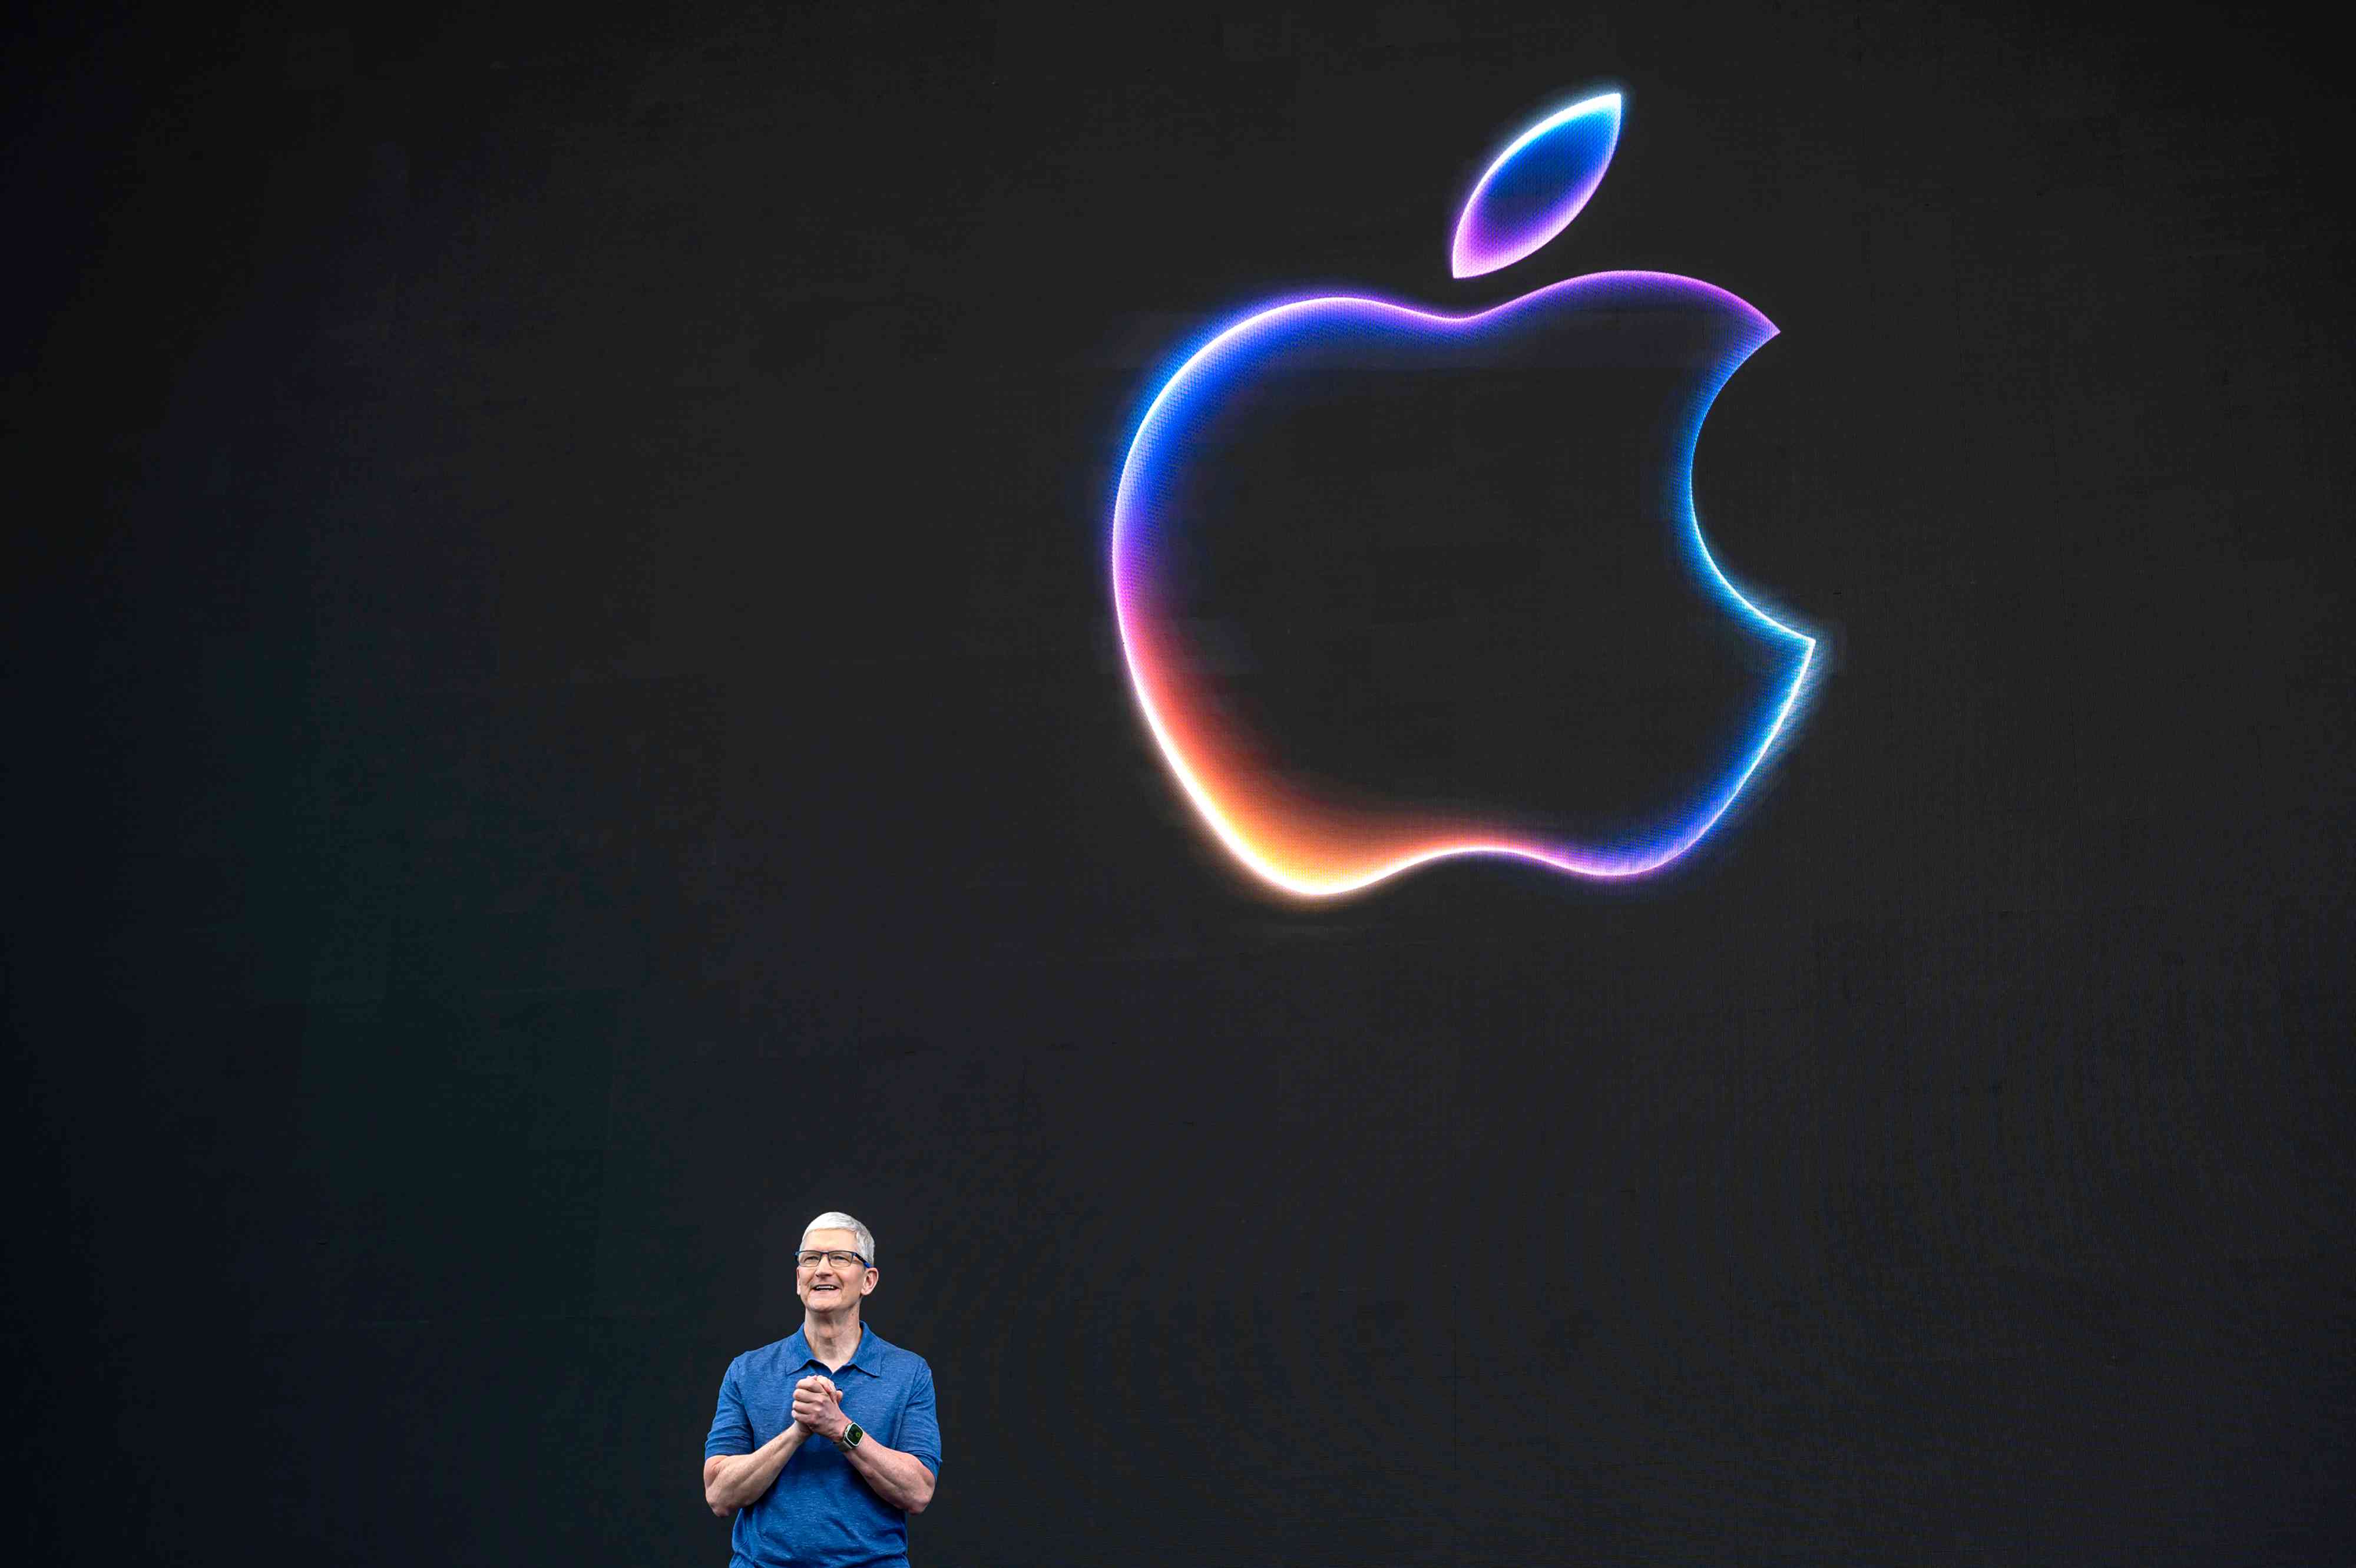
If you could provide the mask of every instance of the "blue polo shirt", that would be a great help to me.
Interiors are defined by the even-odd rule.
[[[932,1375],[924,1359],[885,1342],[865,1325],[851,1359],[831,1372],[813,1356],[804,1331],[734,1359],[723,1381],[704,1457],[751,1454],[791,1425],[793,1389],[805,1375],[828,1375],[840,1391],[842,1410],[872,1439],[915,1456],[937,1477],[940,1448]],[[879,1498],[829,1440],[815,1435],[803,1442],[766,1494],[736,1513],[732,1532],[732,1568],[905,1568],[905,1513]]]

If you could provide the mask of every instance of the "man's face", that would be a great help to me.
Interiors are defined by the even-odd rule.
[[[814,1265],[801,1262],[814,1253],[857,1254],[860,1249],[855,1233],[846,1230],[814,1230],[807,1233],[799,1248],[796,1274],[797,1293],[809,1311],[838,1312],[860,1301],[873,1289],[879,1274],[854,1257],[840,1263],[831,1256],[819,1256]]]

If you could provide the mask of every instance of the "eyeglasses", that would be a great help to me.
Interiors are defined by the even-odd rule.
[[[801,1270],[816,1269],[821,1261],[830,1263],[838,1269],[847,1268],[855,1263],[863,1269],[870,1266],[865,1259],[856,1252],[845,1251],[802,1251],[797,1255],[797,1267]]]

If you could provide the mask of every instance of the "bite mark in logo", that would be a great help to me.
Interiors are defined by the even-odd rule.
[[[1308,897],[1349,893],[1444,856],[1503,854],[1591,879],[1639,877],[1674,864],[1716,828],[1786,733],[1815,665],[1816,639],[1763,610],[1730,583],[1705,544],[1692,499],[1691,460],[1701,424],[1724,381],[1777,328],[1749,304],[1716,285],[1666,273],[1607,271],[1555,283],[1462,317],[1372,296],[1333,295],[1271,302],[1223,327],[1179,366],[1152,398],[1129,446],[1113,502],[1110,535],[1111,593],[1126,664],[1139,708],[1175,781],[1208,829],[1245,869],[1280,890]],[[1544,811],[1445,811],[1333,800],[1270,762],[1271,747],[1209,690],[1173,577],[1187,529],[1198,521],[1177,499],[1214,422],[1243,419],[1254,388],[1280,376],[1346,375],[1378,353],[1384,364],[1460,371],[1504,363],[1536,341],[1583,366],[1666,365],[1684,371],[1645,478],[1649,518],[1673,532],[1692,579],[1766,650],[1778,667],[1766,698],[1711,775],[1641,832],[1593,841],[1547,828]],[[1527,127],[1483,172],[1465,201],[1451,245],[1456,277],[1488,274],[1534,253],[1564,230],[1594,195],[1619,140],[1622,101],[1616,91],[1587,98]]]

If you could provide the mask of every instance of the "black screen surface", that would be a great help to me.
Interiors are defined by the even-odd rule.
[[[6,1303],[26,1413],[11,1426],[40,1562],[725,1563],[696,1474],[723,1369],[800,1322],[789,1255],[812,1214],[847,1208],[878,1236],[872,1325],[934,1367],[946,1454],[910,1556],[924,1564],[2295,1563],[2348,1561],[2351,1421],[2348,223],[2339,161],[2351,114],[2319,39],[2220,6],[2082,25],[2042,7],[1398,5],[1359,10],[859,6],[213,17],[112,11],[27,25],[5,62],[18,270],[10,320],[6,1002],[20,1092]],[[1673,271],[1736,290],[1782,329],[1725,384],[1692,469],[1713,550],[1821,637],[1826,665],[1791,737],[1718,833],[1658,876],[1609,886],[1494,859],[1444,862],[1331,902],[1274,896],[1204,830],[1140,719],[1112,622],[1106,517],[1128,437],[1174,354],[1258,300],[1355,289],[1461,313],[1530,286],[1522,272]],[[1470,533],[1416,534],[1421,510],[1545,439],[1556,409],[1492,384],[1380,446],[1378,479],[1312,422],[1271,470],[1373,521],[1256,540],[1210,570],[1250,697],[1328,773],[1430,792],[1651,776],[1721,693],[1719,666],[1639,665],[1577,725],[1540,723],[1499,670],[1565,696],[1549,612],[1578,574],[1505,496]],[[1451,279],[1447,242],[1462,194],[1515,126],[1598,83],[1626,92],[1627,127],[1593,202],[1543,253],[1497,279]]]

